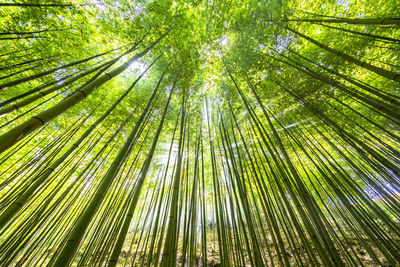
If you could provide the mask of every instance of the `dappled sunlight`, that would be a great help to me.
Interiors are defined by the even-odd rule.
[[[0,250],[0,266],[258,266],[400,266],[400,64],[398,54],[400,40],[398,4],[394,0],[276,1],[184,1],[65,0],[61,1],[6,1],[0,4]]]

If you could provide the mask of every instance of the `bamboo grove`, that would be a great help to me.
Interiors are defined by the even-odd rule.
[[[400,11],[395,1],[305,1],[301,0],[231,1],[184,1],[74,0],[0,2],[0,266],[400,266]]]

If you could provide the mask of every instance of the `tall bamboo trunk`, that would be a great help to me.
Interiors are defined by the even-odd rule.
[[[42,112],[0,136],[0,153],[4,151],[27,136],[31,132],[63,113],[84,99],[100,86],[112,79],[127,69],[132,63],[146,54],[167,35],[172,28],[167,31],[142,51],[132,57],[126,62],[117,68],[105,74],[88,84],[83,88],[77,91],[52,107]]]
[[[147,157],[144,163],[139,177],[134,188],[134,192],[132,197],[128,206],[129,206],[126,214],[121,228],[119,232],[118,238],[115,244],[109,260],[108,265],[110,267],[116,266],[123,244],[136,208],[143,185],[153,157],[154,153],[163,125],[170,101],[173,91],[174,93],[175,86],[178,76],[177,77],[174,84],[164,109],[164,111],[157,130],[153,139],[153,141]]]
[[[177,240],[176,239],[177,234],[176,230],[178,221],[177,217],[178,215],[178,205],[179,189],[181,174],[183,154],[184,140],[184,128],[186,116],[185,115],[185,88],[182,95],[181,111],[180,136],[178,147],[178,152],[175,176],[173,180],[173,184],[171,201],[171,205],[169,213],[169,219],[165,241],[164,250],[161,263],[162,267],[172,266],[176,266],[176,258],[174,258],[174,252],[176,249]]]
[[[363,68],[371,71],[374,72],[379,75],[395,81],[400,82],[400,73],[398,73],[390,71],[384,69],[370,64],[357,59],[345,53],[329,47],[319,42],[314,39],[303,34],[289,27],[286,27],[288,30],[300,36],[305,39],[322,48],[340,57],[349,62],[357,65]]]
[[[132,84],[114,103],[113,105],[109,107],[107,111],[100,117],[89,127],[86,130],[76,142],[62,155],[43,172],[40,175],[30,187],[22,194],[16,199],[14,203],[1,214],[0,219],[0,231],[24,205],[34,193],[61,164],[72,154],[89,135],[115,108],[132,90],[137,83],[144,75],[153,65],[158,59],[158,57],[153,63],[149,65],[146,69]]]
[[[56,258],[54,263],[51,265],[58,267],[69,265],[73,258],[83,236],[92,219],[102,202],[110,186],[118,172],[123,162],[131,150],[130,148],[135,144],[138,138],[137,133],[144,119],[149,111],[150,107],[157,92],[162,79],[160,79],[156,86],[143,111],[122,147],[109,168],[106,174],[103,178],[94,195],[84,210],[80,215],[77,221],[74,225],[67,241]],[[162,74],[161,78],[163,78]]]
[[[331,23],[342,23],[346,24],[365,25],[400,25],[400,19],[396,18],[387,18],[365,19],[358,19],[342,18],[338,18],[336,19],[296,19],[280,20],[283,21],[290,21],[306,22]]]

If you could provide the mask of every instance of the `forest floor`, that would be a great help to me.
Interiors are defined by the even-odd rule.
[[[375,250],[374,251],[381,262],[381,264],[377,264],[369,254],[365,248],[359,244],[355,239],[347,243],[348,251],[355,261],[356,265],[361,265],[373,267],[383,266],[387,267],[391,266],[384,258],[382,254]],[[144,259],[146,259],[147,252],[139,249],[136,253],[135,245],[133,245],[131,249],[132,253],[127,253],[126,251],[122,251],[120,262],[121,266],[124,266],[124,263],[132,264],[132,259],[135,258],[135,264],[132,266],[144,266],[146,263]],[[220,266],[219,248],[218,247],[217,242],[211,242],[207,244],[207,266],[212,267],[216,267]],[[287,248],[286,253],[291,266],[299,266],[298,262],[296,260],[296,256],[300,257],[305,265],[307,266],[307,256],[304,249],[298,248],[295,256],[293,251]],[[195,260],[195,266],[204,266],[202,263],[203,259],[201,255],[201,247],[197,247],[197,254]],[[279,260],[272,242],[271,242],[270,246],[272,258],[276,265],[279,264]],[[182,264],[182,256],[180,255],[181,249],[179,249],[177,259],[178,257],[177,266],[189,266],[186,264]],[[249,259],[245,258],[245,266],[251,266]],[[267,249],[264,250],[265,255],[269,260]],[[357,255],[359,261],[356,260],[354,255]],[[161,262],[162,253],[159,257]],[[241,266],[244,264],[237,264],[237,266]],[[275,265],[269,264],[267,266],[273,266]],[[345,260],[342,261],[347,265]]]

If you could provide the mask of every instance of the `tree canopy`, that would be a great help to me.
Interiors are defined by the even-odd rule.
[[[198,1],[87,0],[16,1],[4,0],[0,5],[0,266],[338,266],[399,266],[400,262],[400,10],[395,0],[369,0],[308,1],[300,0]]]

